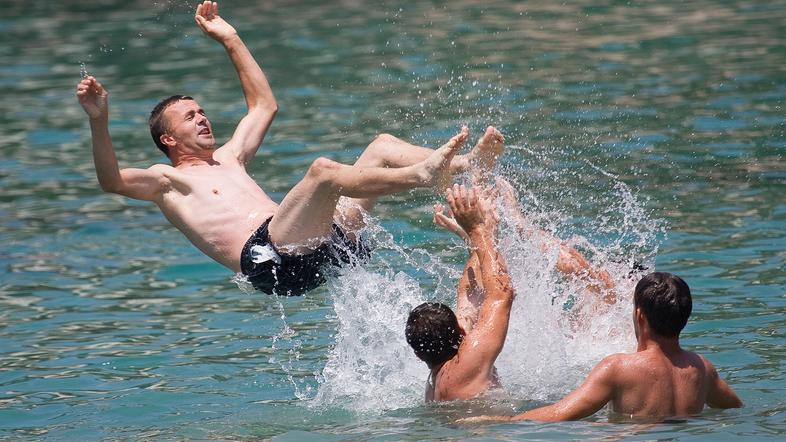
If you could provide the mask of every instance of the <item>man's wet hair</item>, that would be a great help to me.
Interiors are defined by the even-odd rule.
[[[170,156],[169,150],[167,146],[161,142],[160,137],[167,132],[169,128],[163,116],[164,111],[171,105],[182,100],[194,100],[192,97],[184,95],[173,95],[158,103],[151,112],[149,120],[150,133],[157,147],[168,157]]]
[[[692,301],[689,287],[685,281],[676,275],[664,272],[654,272],[645,276],[637,283],[634,293],[634,307],[640,308],[649,323],[650,327],[655,334],[665,337],[673,338],[678,336],[687,323],[692,310]]]
[[[430,303],[426,302],[412,310],[407,321],[405,332],[406,340],[413,349],[417,357],[426,362],[429,367],[434,367],[454,357],[457,353],[463,337],[461,333],[456,315],[448,306],[440,303]]]

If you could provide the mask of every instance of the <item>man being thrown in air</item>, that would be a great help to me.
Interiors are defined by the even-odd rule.
[[[200,105],[191,97],[177,95],[164,100],[153,109],[150,118],[151,134],[156,144],[169,158],[171,165],[157,164],[147,169],[119,168],[108,129],[108,93],[94,77],[86,77],[77,85],[77,98],[89,117],[96,171],[101,188],[105,191],[156,203],[166,218],[205,254],[235,272],[242,272],[258,290],[283,295],[298,295],[325,282],[323,267],[329,264],[338,265],[336,254],[358,246],[355,232],[363,226],[363,211],[371,210],[377,197],[420,187],[447,186],[451,175],[469,170],[481,172],[491,169],[502,152],[501,134],[490,126],[468,155],[456,155],[467,139],[466,127],[437,150],[412,145],[389,135],[380,135],[367,147],[352,167],[319,157],[312,163],[303,179],[293,187],[280,204],[275,204],[247,173],[246,167],[253,159],[278,109],[265,75],[233,27],[219,16],[217,3],[206,1],[197,7],[195,20],[204,33],[223,45],[238,74],[248,109],[229,141],[217,149],[211,124]],[[337,204],[342,196],[350,199],[349,204]]]
[[[512,421],[525,420],[552,421],[575,420],[590,416],[610,402],[613,412],[630,417],[660,418],[696,415],[707,405],[714,408],[737,408],[743,405],[733,390],[720,377],[713,365],[702,356],[682,349],[679,343],[679,334],[686,324],[693,308],[689,286],[682,279],[669,273],[655,272],[644,276],[635,287],[633,318],[637,342],[637,352],[629,354],[616,354],[606,357],[594,367],[582,385],[555,404],[531,410],[515,416],[484,416],[465,419],[460,422]]]

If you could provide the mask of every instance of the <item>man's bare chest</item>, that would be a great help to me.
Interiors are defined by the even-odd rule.
[[[170,198],[187,197],[194,199],[211,201],[216,199],[243,195],[247,197],[258,197],[266,194],[246,172],[243,168],[227,166],[211,166],[209,167],[191,168],[171,176],[171,193]]]

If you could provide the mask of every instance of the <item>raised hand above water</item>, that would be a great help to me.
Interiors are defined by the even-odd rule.
[[[103,87],[100,82],[90,75],[80,81],[77,87],[76,95],[80,104],[91,119],[103,118],[108,116],[108,93]]]
[[[237,35],[237,30],[218,15],[218,2],[205,1],[198,5],[195,14],[195,19],[198,25],[202,30],[206,34],[217,41],[223,42]]]

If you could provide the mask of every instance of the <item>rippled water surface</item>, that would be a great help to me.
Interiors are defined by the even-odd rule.
[[[525,3],[517,2],[222,2],[222,13],[237,29],[267,73],[282,109],[250,170],[266,191],[279,200],[318,155],[351,163],[374,136],[384,131],[431,147],[440,144],[463,124],[469,124],[474,138],[490,123],[504,131],[510,146],[497,171],[514,182],[529,216],[622,276],[619,261],[634,260],[684,276],[694,291],[694,313],[682,343],[707,355],[747,404],[742,410],[708,411],[699,418],[656,425],[608,424],[605,411],[584,422],[460,427],[454,419],[483,412],[511,413],[553,400],[573,388],[602,355],[633,348],[629,325],[630,299],[585,330],[567,330],[562,320],[572,288],[553,275],[553,259],[513,238],[502,238],[518,293],[508,343],[498,363],[508,396],[461,404],[423,405],[421,393],[427,370],[407,348],[401,332],[408,309],[425,299],[451,300],[465,252],[456,240],[433,226],[429,210],[438,197],[424,190],[381,200],[372,233],[379,245],[371,261],[302,298],[278,299],[241,290],[227,270],[202,255],[172,228],[152,205],[101,193],[94,175],[86,119],[73,94],[82,71],[98,76],[111,93],[111,130],[122,166],[143,167],[164,160],[150,141],[146,121],[149,110],[161,98],[178,92],[193,95],[205,106],[220,139],[226,139],[245,110],[237,78],[220,46],[200,34],[187,1],[9,2],[0,18],[0,140],[0,438],[72,440],[113,438],[331,440],[510,439],[783,439],[786,432],[784,359],[786,346],[786,116],[786,6],[781,2],[694,1]]]

